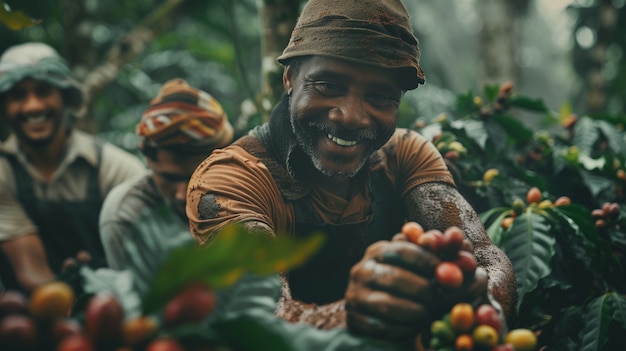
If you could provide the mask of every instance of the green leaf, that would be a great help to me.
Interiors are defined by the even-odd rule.
[[[483,91],[485,98],[489,101],[494,101],[497,97],[497,96],[499,89],[499,85],[497,84],[485,84]]]
[[[0,23],[2,23],[10,29],[15,31],[20,30],[34,26],[42,22],[42,20],[33,19],[27,16],[19,11],[10,11],[4,1],[0,1]]]
[[[302,264],[319,249],[323,241],[323,236],[318,233],[305,238],[294,238],[283,236],[273,238],[266,235],[250,233],[242,225],[232,225],[225,228],[205,247],[200,247],[195,244],[185,245],[173,250],[157,271],[148,292],[144,298],[143,305],[144,312],[150,313],[160,308],[183,286],[193,281],[202,281],[215,288],[221,288],[233,284],[246,272],[262,275],[287,271]]]
[[[493,114],[492,119],[500,125],[506,132],[508,136],[513,142],[518,143],[523,143],[527,142],[533,138],[533,132],[529,129],[522,123],[518,119],[506,114]]]
[[[457,129],[461,129],[465,131],[465,134],[484,150],[489,136],[483,122],[474,120],[459,120],[451,122],[451,126]]]
[[[510,106],[522,108],[528,110],[547,113],[549,110],[542,99],[531,99],[527,97],[519,96],[514,96],[509,99]]]
[[[605,121],[597,120],[596,124],[601,131],[607,139],[610,147],[613,151],[618,154],[622,154],[626,153],[626,142],[624,139],[624,135],[623,131],[618,131],[615,126]]]
[[[284,336],[278,333],[264,323],[260,319],[249,316],[243,316],[223,322],[217,323],[212,326],[230,347],[234,347],[238,350],[257,350],[261,344],[265,350],[288,351],[292,350]],[[242,337],[242,331],[245,331],[245,337]]]
[[[615,293],[607,293],[592,300],[587,306],[584,312],[584,325],[581,331],[581,351],[590,351],[601,350],[608,338],[609,325],[613,319],[614,309],[620,305],[619,299],[624,300]],[[624,302],[621,300],[621,307],[624,308]]]
[[[496,246],[500,247],[504,230],[503,229],[501,224],[503,219],[511,214],[511,209],[507,208],[494,208],[485,212],[480,215],[481,221],[486,225],[491,218],[495,216],[496,217],[486,229],[488,235],[492,241]]]
[[[614,182],[610,179],[590,172],[583,169],[579,169],[579,173],[585,185],[589,190],[594,197],[606,190],[613,191],[614,187]]]
[[[524,295],[537,287],[539,280],[547,276],[551,273],[551,261],[554,254],[555,238],[550,234],[551,227],[547,218],[539,214],[531,212],[531,208],[528,208],[525,213],[518,216],[504,238],[502,244],[502,248],[511,260],[516,277],[518,286],[519,304],[523,302]]]
[[[581,117],[575,125],[574,130],[574,135],[572,139],[572,145],[577,147],[580,150],[581,154],[591,154],[593,150],[593,147],[596,142],[600,138],[600,134],[594,123],[590,118],[586,117]]]
[[[621,324],[622,328],[626,328],[626,296],[617,294],[614,294],[613,298],[615,299],[613,319]]]
[[[458,95],[456,102],[456,112],[462,115],[466,115],[474,112],[477,108],[474,102],[474,94],[470,91],[466,92],[468,93]]]
[[[604,167],[606,163],[606,159],[602,157],[603,158],[594,159],[589,156],[585,153],[581,153],[579,156],[578,160],[583,167],[587,170],[590,171],[596,169],[600,170]]]

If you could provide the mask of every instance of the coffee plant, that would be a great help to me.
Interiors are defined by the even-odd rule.
[[[481,94],[468,93],[457,96],[456,107],[428,121],[417,119],[414,128],[432,140],[446,160],[459,189],[480,214],[490,237],[511,259],[517,280],[519,300],[508,328],[528,328],[537,334],[537,349],[556,350],[618,350],[626,343],[626,290],[626,215],[623,208],[626,182],[626,141],[623,129],[626,124],[626,117],[601,114],[578,116],[565,106],[557,113],[550,111],[542,100],[516,95],[512,83],[508,82],[498,86],[486,86]],[[545,128],[535,130],[520,121],[530,116],[539,117],[548,123]]]

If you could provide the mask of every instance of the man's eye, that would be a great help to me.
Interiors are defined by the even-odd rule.
[[[376,93],[368,95],[368,98],[371,104],[375,106],[382,107],[398,107],[399,105],[399,99],[396,99],[384,94]]]
[[[337,94],[341,92],[341,86],[338,84],[326,81],[315,82],[315,88],[323,94]]]
[[[8,99],[18,101],[24,100],[26,98],[26,94],[25,90],[21,89],[12,89],[7,92],[6,95]]]

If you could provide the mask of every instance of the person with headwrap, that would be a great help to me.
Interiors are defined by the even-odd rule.
[[[136,289],[142,294],[146,291],[159,259],[166,256],[169,250],[191,239],[185,208],[187,184],[195,168],[215,149],[227,146],[232,141],[234,132],[226,114],[221,105],[215,98],[206,92],[190,86],[185,80],[177,78],[166,82],[144,112],[136,127],[140,150],[145,157],[149,171],[114,188],[105,200],[100,219],[100,233],[110,268],[117,270],[129,269],[134,272]]]
[[[63,269],[64,262],[75,259],[88,260],[95,267],[106,265],[98,231],[98,218],[103,199],[114,186],[135,175],[144,172],[145,167],[139,158],[113,145],[73,127],[73,112],[83,104],[83,96],[80,86],[71,76],[70,70],[66,63],[52,47],[44,43],[30,42],[8,48],[0,58],[0,113],[11,129],[11,134],[0,146],[0,278],[5,289],[15,289],[28,292],[37,286],[56,277]]]
[[[500,307],[505,315],[509,315],[516,301],[516,283],[510,260],[490,240],[476,212],[458,191],[441,155],[430,141],[414,131],[397,128],[400,102],[405,92],[425,83],[425,76],[420,66],[418,41],[413,33],[406,8],[400,0],[308,0],[278,61],[284,66],[283,81],[285,94],[273,109],[269,122],[258,126],[226,148],[213,153],[193,174],[187,192],[187,213],[192,234],[200,245],[204,245],[230,223],[243,223],[251,232],[300,237],[316,232],[325,233],[325,244],[317,254],[302,266],[284,274],[283,293],[275,314],[291,322],[306,322],[323,329],[347,327],[352,333],[401,342],[413,340],[416,335],[428,329],[433,317],[459,300],[490,303]],[[436,295],[431,281],[437,257],[395,235],[407,220],[418,222],[426,229],[444,230],[452,225],[460,227],[473,246],[479,265],[475,275],[452,295]]]

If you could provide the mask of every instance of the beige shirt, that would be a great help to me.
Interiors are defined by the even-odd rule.
[[[2,154],[14,155],[23,166],[35,183],[34,193],[36,197],[53,201],[72,201],[85,199],[88,179],[89,169],[84,162],[77,162],[82,158],[93,166],[97,165],[97,152],[94,142],[94,137],[75,128],[68,139],[68,151],[49,183],[45,181],[43,176],[30,164],[23,153],[19,150],[16,137],[12,134],[4,143],[0,144],[0,241],[9,240],[19,236],[38,232],[36,224],[32,222],[22,207],[18,199],[14,174],[9,162]],[[114,186],[135,175],[145,172],[145,166],[139,158],[110,143],[103,143],[101,164],[99,170],[99,187],[103,198]]]

